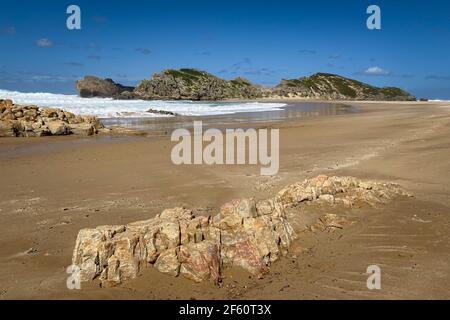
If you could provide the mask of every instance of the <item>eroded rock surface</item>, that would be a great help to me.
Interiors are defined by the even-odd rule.
[[[288,186],[270,199],[259,201],[252,199],[234,200],[224,205],[215,217],[195,216],[192,211],[184,208],[169,209],[152,219],[133,223],[123,226],[104,226],[93,229],[80,230],[76,243],[72,263],[80,267],[82,281],[89,281],[98,278],[104,286],[113,286],[136,277],[142,268],[152,266],[161,272],[174,276],[183,276],[196,282],[211,281],[217,284],[221,281],[221,275],[224,268],[238,266],[257,276],[262,276],[269,271],[271,264],[288,253],[289,249],[297,234],[312,226],[322,229],[333,228],[341,228],[345,222],[343,218],[331,213],[314,219],[306,223],[305,211],[299,210],[303,206],[317,205],[332,208],[338,206],[349,208],[356,206],[380,206],[397,196],[407,195],[398,185],[390,183],[380,183],[372,181],[363,181],[350,177],[334,177],[321,176]]]
[[[202,70],[184,68],[179,70],[169,69],[153,75],[151,79],[145,79],[135,88],[122,86],[109,79],[105,79],[89,76],[82,80],[77,82],[77,89],[82,97],[110,97],[118,99],[171,100],[184,100],[211,101],[231,99],[253,99],[268,98],[272,99],[293,98],[331,100],[362,100],[385,101],[416,101],[415,97],[399,88],[391,87],[380,88],[335,74],[317,73],[311,76],[288,80],[284,78],[278,86],[273,88],[259,86],[242,77],[229,81]]]
[[[98,97],[111,97],[123,99],[129,99],[133,98],[134,87],[129,87],[116,83],[111,79],[102,79],[97,77],[91,76],[86,76],[84,79],[77,81],[76,86],[77,90],[80,92],[80,96],[85,98]]]
[[[34,105],[22,105],[14,104],[12,100],[0,100],[0,137],[30,137],[56,135],[65,135],[72,134],[89,136],[97,133],[104,127],[97,117],[91,116],[80,116],[60,109],[52,108],[40,108]]]

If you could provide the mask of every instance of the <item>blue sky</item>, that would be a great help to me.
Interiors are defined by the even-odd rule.
[[[193,67],[205,70],[227,79],[243,76],[257,83],[269,86],[275,85],[283,78],[296,78],[318,72],[328,72],[350,77],[379,86],[398,86],[420,97],[450,99],[450,1],[444,0],[415,1],[411,0],[368,1],[362,0],[330,1],[258,1],[248,0],[146,1],[142,0],[116,1],[111,0],[33,1],[2,1],[0,15],[0,89],[73,93],[75,81],[87,74],[109,77],[123,84],[137,84],[140,79],[150,78],[153,73],[169,68]],[[366,26],[366,8],[373,3],[379,5],[382,12],[382,30],[368,30]],[[66,27],[66,8],[72,4],[80,5],[82,15],[82,29],[70,31]]]

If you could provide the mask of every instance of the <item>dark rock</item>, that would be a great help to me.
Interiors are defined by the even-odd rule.
[[[111,79],[101,79],[97,77],[90,76],[86,76],[83,80],[77,81],[76,87],[79,92],[81,97],[113,97],[117,98],[120,96],[125,96],[126,92],[130,93],[135,89],[132,87],[127,87],[120,84],[116,83]]]
[[[179,116],[179,114],[169,111],[157,110],[153,109],[149,109],[147,112],[149,113],[161,115],[175,116]]]

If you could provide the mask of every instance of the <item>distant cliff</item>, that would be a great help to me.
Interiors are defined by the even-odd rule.
[[[109,79],[104,80],[90,76],[77,82],[77,89],[82,97],[112,97],[118,99],[173,100],[216,101],[231,99],[285,98],[298,98],[332,100],[368,100],[391,101],[413,101],[417,99],[401,89],[393,87],[378,88],[361,82],[336,75],[323,73],[318,73],[313,76],[290,80],[284,80],[277,86],[273,88],[266,88],[253,84],[246,79],[239,77],[233,80],[224,80],[207,72],[194,69],[186,69],[174,70],[170,69],[154,75],[151,79],[142,81],[136,88],[122,86]]]
[[[417,99],[408,93],[398,88],[392,87],[379,88],[354,80],[337,75],[324,73],[318,73],[308,77],[304,77],[299,79],[289,80],[282,80],[281,84],[274,88],[272,94],[282,97],[312,98],[330,100],[367,100],[390,101],[414,101]]]

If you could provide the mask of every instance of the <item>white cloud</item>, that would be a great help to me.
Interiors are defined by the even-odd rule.
[[[375,66],[376,67],[369,67],[367,70],[363,71],[363,74],[368,75],[373,75],[377,76],[384,75],[390,75],[391,73],[390,71],[383,69],[379,67]]]
[[[55,44],[52,41],[46,38],[42,38],[44,39],[40,39],[36,41],[36,45],[40,47],[51,47]]]

